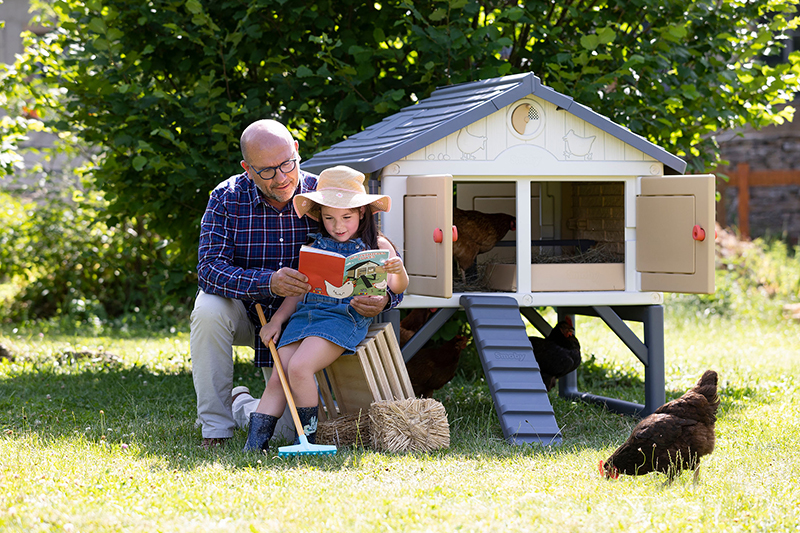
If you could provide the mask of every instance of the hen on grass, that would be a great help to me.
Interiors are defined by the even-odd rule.
[[[599,463],[600,472],[607,477],[616,478],[621,474],[632,475],[643,475],[652,472],[667,473],[669,484],[684,469],[695,470],[694,478],[695,484],[699,477],[699,465],[701,457],[710,454],[714,450],[716,413],[720,402],[717,392],[718,375],[714,370],[706,370],[695,386],[682,396],[663,405],[638,423],[627,440],[604,462]]]

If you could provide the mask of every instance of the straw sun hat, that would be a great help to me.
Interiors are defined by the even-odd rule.
[[[298,194],[293,198],[294,208],[299,218],[306,215],[315,220],[320,220],[320,205],[337,208],[356,208],[369,205],[372,213],[383,211],[389,211],[391,203],[390,196],[383,195],[367,194],[364,185],[365,174],[346,166],[337,166],[323,170],[320,174],[316,191],[304,194]]]

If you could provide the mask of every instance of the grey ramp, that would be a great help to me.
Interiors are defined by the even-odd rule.
[[[513,298],[501,296],[463,295],[460,299],[461,306],[465,309],[475,343],[505,439],[514,444],[537,443],[544,445],[560,444],[562,439],[549,398],[530,344],[517,302]]]

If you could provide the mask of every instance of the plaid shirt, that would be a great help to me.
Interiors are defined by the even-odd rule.
[[[260,323],[255,308],[255,302],[261,303],[267,319],[271,318],[284,299],[271,293],[270,288],[271,275],[282,267],[297,268],[300,247],[307,242],[308,234],[316,232],[319,224],[308,217],[298,218],[291,201],[282,210],[278,210],[263,200],[254,183],[243,174],[232,177],[218,185],[212,193],[201,222],[198,271],[199,287],[204,292],[243,301],[250,319],[256,327],[255,352],[255,366],[273,366],[272,358],[267,347],[259,339]],[[316,189],[317,177],[301,170],[297,193],[307,193]],[[395,295],[388,290],[390,308],[399,305],[403,295]]]

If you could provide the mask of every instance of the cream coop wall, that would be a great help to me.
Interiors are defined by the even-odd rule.
[[[416,174],[423,170],[422,163],[434,174],[447,167],[452,174],[481,175],[496,175],[500,174],[541,176],[552,175],[663,175],[663,164],[610,134],[544,100],[532,97],[522,99],[407,156],[385,168],[385,175]],[[501,164],[510,161],[512,167],[485,165],[491,163]]]
[[[713,292],[713,234],[714,176],[681,176],[687,163],[638,135],[544,85],[532,72],[444,87],[425,98],[306,161],[302,168],[314,172],[343,163],[370,175],[371,190],[392,196],[392,211],[381,215],[382,230],[403,252],[411,280],[403,307],[458,307],[460,295],[473,290],[455,287],[452,244],[450,237],[454,208],[507,213],[516,216],[516,231],[511,231],[493,251],[477,256],[480,265],[498,261],[489,288],[515,298],[520,306],[650,305],[663,302],[662,292]],[[605,246],[616,256],[610,261],[587,264],[539,264],[542,254],[561,259],[583,246],[586,239]]]

